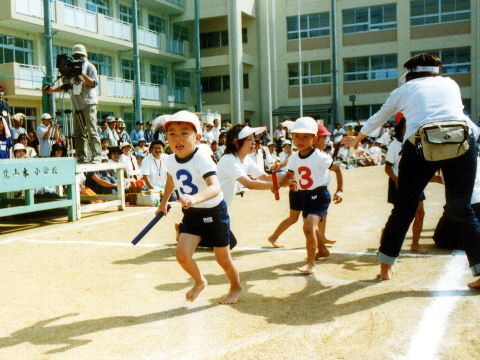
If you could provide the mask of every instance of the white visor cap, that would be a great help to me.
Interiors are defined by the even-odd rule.
[[[238,136],[238,140],[243,139],[247,137],[252,134],[259,135],[265,131],[266,131],[266,127],[260,127],[250,128],[249,126],[245,126],[239,133]]]
[[[202,131],[199,118],[194,114],[188,111],[184,110],[182,110],[172,115],[167,119],[166,120],[164,124],[165,128],[167,128],[169,123],[174,122],[185,122],[193,124],[196,130],[196,133],[201,135]]]
[[[316,135],[318,131],[318,125],[316,121],[312,118],[310,117],[302,117],[298,119],[295,122],[291,131],[291,133],[306,133]]]

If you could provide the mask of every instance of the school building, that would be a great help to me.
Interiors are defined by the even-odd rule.
[[[299,59],[299,36],[301,44],[302,93],[303,113],[331,124],[333,96],[332,61],[332,0],[200,0],[200,40],[202,103],[203,111],[215,111],[235,123],[248,120],[254,125],[268,124],[269,112],[273,113],[274,125],[283,120],[298,117],[300,112]],[[480,64],[479,60],[480,6],[477,0],[427,0],[405,1],[373,0],[336,0],[336,21],[338,88],[338,113],[340,122],[352,121],[354,117],[364,120],[376,111],[398,85],[398,79],[403,73],[403,62],[412,55],[421,52],[435,53],[443,62],[443,73],[453,78],[460,86],[467,114],[477,123],[480,119]],[[73,44],[82,43],[87,47],[89,61],[96,66],[99,76],[99,98],[98,115],[111,114],[124,119],[131,130],[135,119],[133,109],[133,79],[132,0],[51,0],[54,54],[69,53]],[[195,0],[141,0],[138,4],[141,91],[143,122],[151,120],[159,115],[185,109],[194,110],[196,101],[194,28]],[[0,86],[5,87],[5,97],[15,112],[24,112],[28,117],[30,126],[39,121],[42,110],[42,80],[44,71],[43,0],[3,0],[0,16]],[[269,100],[268,85],[271,84],[271,104]],[[350,100],[355,95],[355,108]]]

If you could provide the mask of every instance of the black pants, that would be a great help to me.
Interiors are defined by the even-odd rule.
[[[398,257],[406,234],[415,214],[421,194],[432,177],[438,169],[442,169],[445,185],[446,198],[445,217],[456,224],[455,230],[462,242],[462,247],[466,252],[473,275],[480,276],[480,224],[475,213],[470,204],[476,175],[477,159],[477,145],[475,139],[470,138],[470,149],[464,154],[457,158],[433,162],[427,161],[417,153],[415,146],[407,140],[403,147],[403,154],[399,166],[398,189],[398,198],[385,227],[379,252],[378,259],[383,263],[393,265]]]

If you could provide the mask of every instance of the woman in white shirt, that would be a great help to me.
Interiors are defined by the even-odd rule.
[[[137,163],[136,157],[131,153],[132,146],[129,142],[125,142],[120,145],[122,152],[119,162],[126,164],[126,185],[130,187],[130,183],[138,180],[142,177],[141,174],[141,170]]]
[[[450,78],[440,76],[442,64],[440,59],[430,54],[420,54],[414,56],[405,62],[404,66],[408,71],[401,80],[405,79],[406,83],[393,91],[381,109],[367,121],[356,138],[346,139],[346,143],[355,147],[368,134],[386,122],[394,113],[402,112],[406,120],[406,132],[404,138],[403,151],[399,166],[398,185],[398,197],[384,230],[378,257],[381,262],[381,275],[383,279],[390,279],[393,273],[392,265],[395,264],[410,224],[414,218],[422,192],[437,170],[441,169],[444,175],[446,194],[445,216],[458,224],[457,230],[462,238],[473,276],[480,276],[480,224],[470,204],[475,178],[476,168],[478,127],[463,113],[462,97],[458,85]],[[441,161],[427,161],[417,150],[413,136],[421,126],[432,121],[439,122],[453,120],[463,121],[470,129],[468,151],[461,156]],[[472,287],[480,288],[480,278],[468,285]]]

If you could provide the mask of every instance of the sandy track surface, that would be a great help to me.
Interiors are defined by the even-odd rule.
[[[465,254],[436,249],[431,238],[444,204],[443,187],[432,183],[426,189],[424,232],[420,241],[432,254],[420,255],[409,252],[411,232],[407,236],[393,281],[379,281],[379,265],[375,256],[381,231],[391,210],[391,205],[387,204],[387,178],[382,167],[344,171],[345,182],[344,203],[330,207],[326,236],[338,242],[329,248],[333,255],[317,262],[317,273],[312,276],[301,275],[295,269],[305,258],[305,243],[300,220],[279,238],[286,249],[272,249],[266,239],[288,212],[288,192],[282,188],[280,201],[276,202],[270,192],[248,191],[243,198],[236,197],[230,210],[233,230],[239,243],[232,253],[245,290],[240,302],[232,306],[217,304],[228,291],[228,281],[209,250],[199,249],[195,257],[209,284],[194,303],[185,301],[185,294],[193,283],[175,260],[174,223],[181,219],[181,210],[177,206],[134,248],[129,242],[153,217],[154,208],[132,207],[123,212],[111,210],[89,214],[77,222],[67,223],[65,218],[0,220],[0,246],[2,257],[0,314],[0,359],[379,359],[478,359],[480,346],[479,292],[469,290],[466,285],[471,279]],[[332,178],[331,193],[336,185]]]

